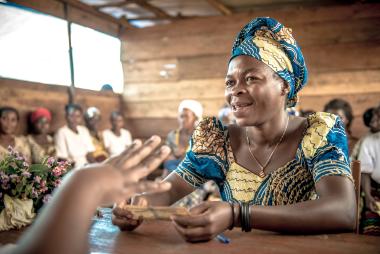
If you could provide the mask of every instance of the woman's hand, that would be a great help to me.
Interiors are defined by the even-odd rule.
[[[143,220],[142,218],[134,219],[132,213],[126,209],[123,209],[123,206],[128,203],[126,202],[122,202],[124,203],[115,204],[114,208],[113,209],[112,222],[113,224],[118,226],[120,230],[125,231],[131,231],[138,227],[142,222]],[[148,204],[147,200],[144,197],[140,196],[136,196],[132,198],[131,204],[139,206],[146,207]]]
[[[81,183],[88,183],[92,185],[93,191],[101,203],[107,203],[122,202],[139,193],[153,193],[166,191],[170,189],[170,184],[144,180],[144,178],[157,168],[170,153],[170,149],[166,146],[157,149],[160,144],[161,140],[158,136],[154,136],[143,144],[138,140],[133,143],[128,149],[118,156],[111,158],[103,163],[97,164],[90,164],[86,167],[75,172],[77,181]]]
[[[109,176],[110,181],[106,186],[114,191],[107,191],[108,194],[113,194],[108,199],[109,201],[116,202],[122,202],[139,193],[152,193],[166,191],[170,188],[170,184],[143,180],[147,176],[157,168],[170,153],[170,150],[166,145],[155,151],[161,143],[161,138],[157,136],[153,136],[146,142],[142,146],[141,141],[137,140],[128,148],[121,155],[111,158],[105,162],[108,178]]]
[[[218,201],[216,202],[204,202],[190,210],[190,216],[173,216],[172,220],[174,224],[175,228],[183,238],[187,241],[191,242],[208,241],[212,239],[217,235],[227,229],[231,224],[233,219],[232,216],[232,210],[230,204],[223,202]]]
[[[143,145],[138,140],[121,155],[110,159],[105,163],[114,168],[120,168],[119,173],[121,172],[123,176],[119,178],[124,180],[118,184],[125,185],[124,191],[119,193],[118,199],[113,199],[120,204],[114,206],[112,222],[122,230],[132,230],[142,223],[142,219],[135,220],[130,212],[124,209],[123,208],[129,198],[134,195],[140,193],[153,193],[167,191],[170,187],[170,183],[162,183],[150,181],[140,181],[140,179],[144,178],[159,166],[166,157],[170,154],[170,150],[167,146],[163,146],[158,152],[153,153],[154,149],[158,147],[161,141],[161,140],[158,136],[154,136]],[[143,206],[147,206],[147,201],[141,197],[137,196],[132,199],[132,204]]]

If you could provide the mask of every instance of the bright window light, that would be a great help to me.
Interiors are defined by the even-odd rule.
[[[0,4],[0,76],[4,77],[38,82],[51,84],[70,85],[70,70],[68,50],[67,23],[63,20],[46,15],[10,6]]]
[[[115,92],[121,93],[123,90],[123,75],[122,64],[120,58],[121,43],[119,39],[76,24],[72,24],[72,43],[75,74],[75,87],[98,90],[105,84],[110,84]]]
[[[68,45],[67,21],[47,15],[9,5],[0,4],[0,77],[31,81],[50,84],[65,85],[71,85]],[[123,72],[120,57],[121,43],[119,39],[76,24],[71,24],[71,31],[74,65],[74,82],[76,87],[95,90],[100,90],[103,85],[108,84],[113,87],[114,92],[121,93],[123,89]]]

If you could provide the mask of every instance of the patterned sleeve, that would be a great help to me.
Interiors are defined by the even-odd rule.
[[[217,183],[221,182],[225,179],[225,175],[227,167],[227,151],[225,142],[224,129],[222,123],[215,118],[206,118],[201,121],[195,130],[190,141],[190,148],[186,154],[184,159],[176,169],[174,172],[191,185],[195,187],[199,187],[209,180],[213,180]]]
[[[349,162],[347,138],[343,124],[339,117],[331,114],[321,112],[312,116],[312,123],[309,128],[305,139],[304,140],[304,149],[307,159],[308,167],[311,171],[315,183],[316,183],[325,176],[343,176],[347,177],[352,181],[353,181]]]

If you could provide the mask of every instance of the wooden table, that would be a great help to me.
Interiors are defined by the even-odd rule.
[[[349,233],[341,234],[317,235],[304,236],[284,235],[263,231],[255,230],[251,233],[244,233],[237,229],[225,233],[232,241],[228,244],[223,244],[216,240],[204,243],[191,244],[184,241],[177,233],[170,222],[146,222],[134,232],[120,232],[118,228],[112,225],[110,221],[111,215],[110,209],[103,209],[103,218],[94,218],[92,227],[89,233],[89,240],[91,248],[91,252],[98,253],[149,254],[192,254],[197,253],[208,254],[237,253],[241,254],[246,253],[258,253],[262,254],[277,253],[300,253],[311,254],[316,253],[321,254],[336,253],[349,254],[347,253],[360,254],[369,253],[373,254],[380,253],[380,238],[376,237],[357,235]],[[14,243],[20,235],[21,231],[0,232],[0,243]]]

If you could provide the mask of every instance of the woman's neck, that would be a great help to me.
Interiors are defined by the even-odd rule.
[[[14,138],[14,134],[10,134],[0,133],[0,140],[9,141],[9,140],[13,140]]]
[[[78,133],[78,129],[77,126],[69,125],[68,124],[69,130],[70,128],[73,132]]]
[[[278,116],[275,117],[263,124],[258,126],[247,126],[247,134],[250,140],[253,145],[261,146],[265,145],[270,146],[276,145],[279,140],[285,133],[288,125],[289,117],[286,111]]]
[[[13,146],[14,148],[15,144],[15,141],[14,134],[8,134],[0,133],[0,145],[1,145],[6,148],[9,146]]]
[[[112,128],[112,131],[115,135],[120,136],[121,134],[121,128]]]
[[[36,134],[32,135],[35,141],[40,145],[44,145],[48,143],[49,143],[48,140],[48,134],[44,133],[38,133],[40,134]]]
[[[191,135],[193,133],[194,129],[193,127],[191,128],[184,128],[184,127],[180,129],[180,132],[184,134]]]
[[[95,129],[89,129],[90,134],[91,136],[97,138],[95,139],[99,139],[99,134],[97,130]]]

